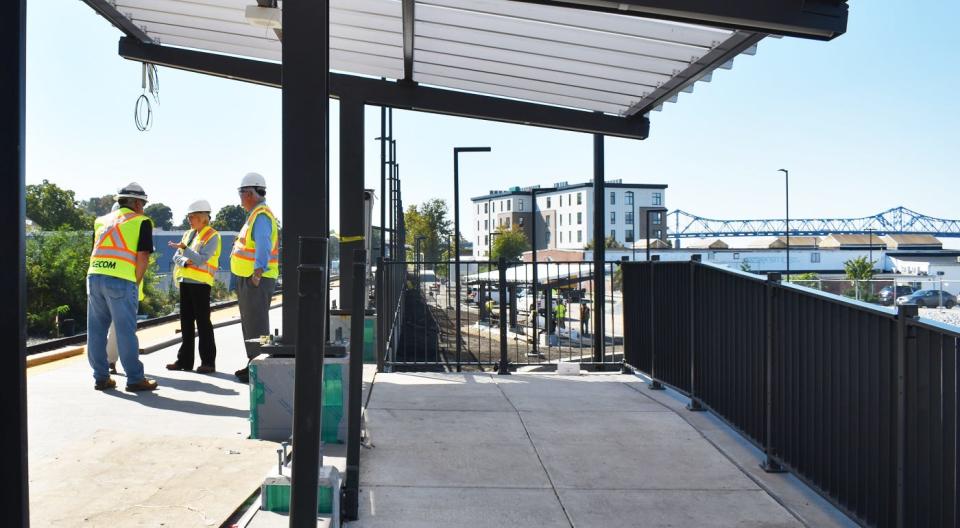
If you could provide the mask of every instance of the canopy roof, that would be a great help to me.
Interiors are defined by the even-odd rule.
[[[728,66],[734,55],[750,50],[766,34],[567,7],[500,0],[332,0],[330,14],[330,69],[352,74],[407,80],[438,87],[623,116],[643,115],[709,75],[714,68]],[[137,34],[141,41],[271,61],[281,61],[281,42],[274,30],[249,24],[244,9],[255,0],[117,0],[114,6],[100,0],[86,0],[102,13],[115,9],[110,21]]]

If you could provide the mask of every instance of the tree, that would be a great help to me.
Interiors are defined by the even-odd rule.
[[[177,226],[176,225],[176,229],[181,230],[187,230],[191,229],[191,227],[187,216],[185,215],[181,223]]]
[[[62,320],[70,317],[81,330],[85,324],[87,303],[86,290],[86,278],[93,239],[89,233],[80,232],[58,231],[34,234],[26,239],[27,309],[27,334],[34,336],[56,336],[58,331],[56,324],[58,316]]]
[[[518,262],[522,253],[530,248],[525,233],[516,227],[507,230],[504,226],[500,226],[495,233],[492,245],[491,255],[492,259],[497,260],[502,257],[509,262]]]
[[[115,195],[109,194],[98,197],[93,197],[80,203],[81,207],[88,212],[96,217],[104,215],[111,211],[112,206],[115,202]]]
[[[448,205],[443,199],[430,199],[419,206],[415,205],[409,206],[404,216],[404,222],[408,243],[414,247],[417,236],[425,239],[420,243],[424,261],[439,261],[440,248],[445,246],[452,232],[451,227],[451,222],[448,217]]]
[[[153,220],[154,225],[158,228],[165,231],[169,231],[173,229],[172,219],[173,215],[172,210],[165,204],[158,202],[149,205],[145,208],[144,213]]]
[[[217,231],[238,231],[242,228],[247,216],[246,212],[240,205],[227,205],[220,209],[213,220],[212,225]]]
[[[328,259],[331,261],[339,261],[340,257],[340,240],[335,230],[331,230],[329,235],[328,250]]]
[[[810,273],[797,274],[790,277],[792,283],[798,285],[810,288],[819,289],[818,287],[820,283],[820,278],[818,274],[810,272]]]
[[[624,245],[613,237],[609,236],[605,238],[605,249],[625,249]],[[590,250],[594,248],[594,239],[592,239],[585,245],[585,249]]]
[[[870,281],[874,276],[873,264],[865,256],[861,256],[844,262],[844,267],[846,278],[854,283],[854,287],[845,293],[848,297],[853,297],[867,301],[871,301],[872,294],[863,295],[861,291],[860,281]]]
[[[42,184],[26,186],[26,209],[27,217],[43,230],[67,230],[84,231],[92,229],[94,216],[80,207],[73,191],[63,189],[47,180],[43,180]]]

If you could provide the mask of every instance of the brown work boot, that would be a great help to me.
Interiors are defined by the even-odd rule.
[[[95,383],[94,389],[100,391],[113,389],[117,387],[116,381],[109,377]]]
[[[138,382],[131,384],[126,385],[125,390],[129,392],[152,391],[157,389],[158,385],[157,381],[145,378]]]
[[[192,367],[188,368],[182,365],[177,362],[165,365],[167,370],[176,371],[188,371],[192,370]]]
[[[196,369],[196,372],[200,374],[207,374],[214,373],[215,371],[215,367],[211,365],[202,365]]]

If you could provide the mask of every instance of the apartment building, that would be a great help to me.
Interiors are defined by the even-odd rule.
[[[578,184],[559,182],[550,187],[513,187],[507,190],[492,190],[486,195],[473,198],[475,256],[489,256],[492,240],[501,226],[506,229],[522,229],[530,241],[536,228],[537,249],[557,249],[582,250],[592,241],[594,220],[594,187],[592,181]],[[605,182],[604,201],[604,233],[629,248],[646,237],[649,216],[650,238],[666,240],[667,232],[664,213],[666,185],[623,183],[620,179]]]

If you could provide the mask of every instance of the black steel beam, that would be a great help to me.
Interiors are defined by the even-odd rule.
[[[606,299],[605,284],[605,216],[604,197],[605,163],[604,136],[596,133],[593,137],[593,152],[594,168],[593,173],[594,195],[594,245],[593,254],[594,280],[593,291],[594,296],[593,317],[594,322],[593,351],[593,360],[598,363],[604,361],[605,329],[605,303]]]
[[[0,433],[0,449],[6,456],[0,484],[4,490],[0,497],[0,506],[6,525],[19,528],[29,526],[26,382],[25,376],[26,334],[25,211],[25,156],[26,0],[8,2],[7,13],[0,24],[0,52],[4,83],[0,83],[0,168],[4,191],[0,196],[0,225],[6,234],[2,236],[8,257],[9,278],[0,283],[0,295],[5,301],[0,306],[0,335],[5,343],[0,364],[0,413],[6,422]]]
[[[846,32],[848,14],[847,0],[746,0],[728,1],[706,0],[512,0],[522,2],[631,15],[732,29],[830,41]]]
[[[413,82],[414,53],[415,25],[415,0],[402,0],[402,7],[403,48],[404,68],[404,81]]]
[[[350,337],[347,432],[347,460],[342,509],[344,520],[353,521],[358,520],[361,429],[363,371],[364,333],[366,285],[366,251],[358,248],[352,254],[353,273],[356,278],[350,295],[352,308],[350,323]]]
[[[135,39],[142,43],[152,43],[153,41],[145,32],[132,21],[120,12],[112,3],[107,0],[82,0],[95,11],[106,19],[113,25],[122,31],[127,37]]]
[[[706,75],[756,44],[766,36],[765,34],[742,32],[736,33],[721,45],[712,50],[678,74],[636,103],[625,113],[629,116],[644,115],[670,99]]]
[[[364,104],[360,99],[349,97],[340,99],[339,125],[340,135],[340,191],[339,195],[340,221],[340,269],[339,292],[340,309],[345,310],[353,309],[352,287],[355,280],[353,264],[354,252],[365,247],[364,216],[365,209],[364,198],[365,181],[364,172]]]
[[[587,133],[599,133],[609,136],[645,140],[649,132],[649,120],[641,115],[623,117],[429,87],[408,83],[333,73],[330,77],[330,97],[356,96],[367,104],[446,115],[496,121]],[[120,38],[119,53],[123,58],[257,84],[276,87],[281,87],[280,64],[152,44],[143,44],[129,38]]]

